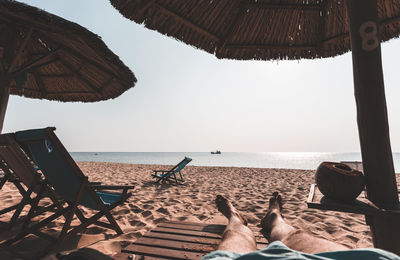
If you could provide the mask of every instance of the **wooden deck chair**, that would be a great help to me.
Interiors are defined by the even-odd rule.
[[[34,162],[40,169],[45,177],[46,182],[67,202],[67,206],[63,207],[50,216],[36,224],[29,226],[29,218],[35,213],[31,210],[28,214],[28,218],[24,225],[24,230],[13,238],[2,244],[9,246],[23,238],[29,234],[33,234],[51,241],[52,242],[45,250],[43,256],[59,245],[62,241],[71,237],[79,232],[84,231],[89,225],[93,224],[115,230],[118,235],[123,233],[121,229],[109,211],[125,202],[132,195],[127,191],[134,186],[112,186],[92,185],[88,180],[57,137],[54,132],[55,128],[36,129],[16,132],[16,138],[19,144],[23,147]],[[40,229],[63,215],[66,216],[61,232],[56,239],[39,231]],[[85,216],[79,208],[81,205],[99,212],[89,217]],[[74,215],[81,221],[80,225],[73,227],[71,225]],[[109,223],[98,220],[105,215]],[[106,190],[112,190],[115,192],[103,192]]]
[[[0,137],[0,167],[3,172],[3,176],[0,181],[0,190],[7,181],[14,184],[22,196],[22,198],[20,202],[12,206],[0,210],[0,215],[10,212],[14,210],[14,213],[9,222],[9,227],[12,227],[19,217],[24,207],[29,204],[32,204],[33,200],[31,197],[34,193],[38,194],[41,189],[44,189],[43,197],[49,197],[53,201],[52,205],[40,209],[40,213],[53,209],[60,203],[56,195],[46,184],[42,179],[41,175],[34,167],[32,163],[16,141],[14,134],[2,134]],[[35,212],[39,214],[39,210]]]
[[[152,173],[153,178],[156,178],[156,183],[159,183],[161,180],[166,181],[175,182],[176,184],[180,184],[184,182],[181,172],[186,165],[193,160],[189,157],[185,157],[184,159],[171,169],[169,170],[153,170],[153,175]],[[180,179],[175,175],[179,173]]]

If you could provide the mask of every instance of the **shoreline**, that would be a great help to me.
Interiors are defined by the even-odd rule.
[[[296,228],[300,228],[318,236],[355,248],[372,247],[372,240],[369,228],[365,223],[363,215],[308,209],[306,203],[310,186],[314,181],[314,170],[238,167],[200,166],[187,165],[182,173],[186,183],[179,186],[155,185],[151,177],[152,170],[159,169],[168,169],[170,165],[160,165],[96,162],[77,162],[80,168],[89,177],[89,181],[100,181],[104,184],[113,185],[135,185],[132,195],[125,204],[114,209],[112,213],[125,234],[117,236],[110,230],[92,225],[79,237],[78,241],[66,241],[60,250],[75,250],[80,247],[92,248],[110,256],[120,252],[125,247],[155,227],[158,223],[171,220],[222,224],[227,224],[226,219],[217,210],[214,203],[216,195],[221,194],[230,199],[237,209],[244,214],[251,224],[258,225],[268,206],[268,201],[272,192],[277,191],[282,195],[284,201],[282,213],[286,220]],[[20,197],[14,185],[7,183],[0,192],[0,200],[3,208],[17,202]],[[63,218],[59,218],[54,225],[44,231],[51,233],[60,230]],[[36,248],[25,241],[22,252],[32,253]],[[10,214],[0,215],[0,221],[4,222],[10,218]],[[84,213],[90,213],[90,209],[83,209]],[[0,257],[3,257],[4,251],[0,251]],[[1,238],[5,238],[4,233]]]
[[[98,162],[121,163],[151,165],[174,165],[186,156],[194,160],[188,165],[197,166],[236,167],[259,168],[289,169],[310,170],[316,170],[320,163],[324,161],[331,161],[335,162],[346,161],[361,161],[361,153],[320,153],[302,152],[298,153],[288,152],[263,152],[257,153],[235,152],[223,152],[219,155],[213,155],[207,152],[115,152],[72,152],[71,155],[75,161],[84,162]],[[393,153],[395,172],[400,172],[400,153]]]

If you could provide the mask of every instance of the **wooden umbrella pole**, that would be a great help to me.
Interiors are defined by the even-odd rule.
[[[379,26],[376,0],[347,0],[350,30],[355,93],[357,108],[357,117],[364,172],[366,179],[367,195],[369,199],[382,207],[389,208],[399,207],[399,202],[390,141],[384,86],[379,35]],[[400,254],[400,219],[394,217],[366,216],[367,222],[372,228],[374,246]]]
[[[0,74],[0,133],[2,133],[3,125],[6,111],[9,97],[10,93],[10,90],[8,86],[8,82],[7,78],[3,75]]]

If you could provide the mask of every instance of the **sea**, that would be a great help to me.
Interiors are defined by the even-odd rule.
[[[361,153],[355,153],[309,152],[256,152],[252,153],[248,152],[223,152],[220,154],[212,154],[209,152],[72,152],[71,156],[77,161],[104,162],[111,162],[137,164],[148,164],[175,165],[186,156],[193,159],[190,165],[197,166],[216,166],[239,167],[270,168],[302,169],[315,170],[321,162],[326,161],[338,162],[343,161],[361,161]],[[400,153],[393,153],[395,172],[400,172]]]

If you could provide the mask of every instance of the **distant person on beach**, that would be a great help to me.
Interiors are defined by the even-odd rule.
[[[265,216],[261,221],[261,226],[267,234],[268,239],[270,243],[266,248],[257,251],[255,237],[253,233],[247,226],[247,221],[231,203],[227,199],[220,195],[217,196],[216,201],[217,208],[224,216],[228,218],[229,222],[224,232],[222,240],[216,251],[209,253],[201,259],[205,260],[254,259],[309,259],[318,260],[341,259],[393,259],[400,260],[400,257],[392,253],[378,249],[355,249],[351,250],[346,246],[323,239],[315,237],[310,234],[295,228],[285,222],[281,214],[282,206],[282,199],[278,192],[274,192],[272,197],[269,202],[269,207]]]

